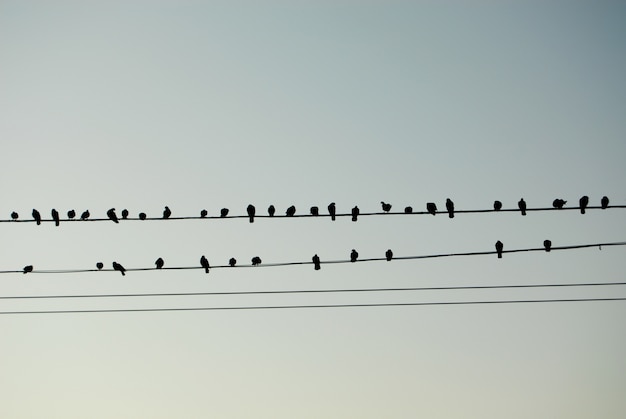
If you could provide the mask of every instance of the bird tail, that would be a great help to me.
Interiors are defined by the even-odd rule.
[[[585,208],[583,207],[582,206],[580,210],[581,214],[585,214]]]
[[[502,258],[502,253],[500,252],[498,252],[498,256],[496,257],[501,258]]]
[[[207,273],[209,273],[209,268],[205,268],[205,273],[209,274]]]
[[[454,213],[452,212],[449,213],[449,218],[454,218]]]
[[[249,218],[249,222],[252,223],[254,222],[254,216],[251,215]]]
[[[121,271],[122,276],[125,276],[125,272],[123,271]]]

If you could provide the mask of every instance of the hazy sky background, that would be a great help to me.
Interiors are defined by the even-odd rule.
[[[360,1],[0,1],[0,219],[15,211],[28,220],[34,207],[49,219],[50,209],[89,211],[102,218],[110,207],[159,216],[167,204],[176,216],[198,215],[204,207],[215,216],[223,206],[240,216],[251,202],[261,214],[272,203],[281,215],[292,203],[300,214],[335,201],[340,213],[358,205],[362,212],[379,211],[381,200],[422,211],[429,200],[442,208],[447,197],[460,209],[490,208],[496,198],[512,209],[523,196],[530,207],[547,207],[557,196],[576,206],[580,196],[589,195],[593,206],[606,194],[614,204],[626,205],[626,83],[626,3],[613,1],[442,2]],[[0,315],[0,418],[236,418],[527,417],[621,418],[626,408],[626,340],[623,334],[626,302],[550,304],[91,314]],[[327,218],[200,220],[164,222],[0,224],[0,269],[91,269],[101,260],[108,269],[114,259],[128,268],[151,267],[158,256],[169,266],[195,266],[203,254],[216,266],[235,256],[242,265],[258,254],[265,262],[309,261],[315,252],[324,260],[346,259],[354,247],[363,258],[382,257],[388,247],[398,256],[489,250],[500,239],[507,249],[537,247],[548,237],[554,246],[626,240],[623,209],[601,211],[480,214],[445,216],[382,216],[332,222]],[[0,295],[190,292],[561,283],[623,281],[626,264],[623,247],[542,253],[369,263],[273,268],[130,272],[124,277],[116,273],[0,275]],[[511,299],[625,297],[626,287],[305,295],[65,300],[0,300],[0,311],[33,310],[412,302]]]

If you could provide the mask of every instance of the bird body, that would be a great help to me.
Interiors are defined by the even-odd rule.
[[[59,226],[59,224],[60,220],[58,211],[56,209],[52,209],[51,212],[52,217],[55,223],[55,226]]]
[[[127,219],[129,215],[129,211],[127,209],[123,209],[121,213],[122,219]]]
[[[76,215],[76,214],[75,210],[72,209],[67,212],[68,219],[74,219]]]
[[[521,213],[522,216],[526,216],[526,211],[527,207],[526,203],[522,197],[518,203],[518,208],[520,209]]]
[[[220,217],[224,218],[227,217],[228,213],[229,213],[229,209],[227,208],[222,208],[220,211]]]
[[[312,261],[314,265],[314,269],[316,270],[320,270],[321,268],[321,264],[320,259],[316,253],[312,258]]]
[[[200,213],[200,217],[203,218],[207,217],[208,213],[209,212],[205,209],[202,209]]]
[[[119,222],[118,218],[115,212],[115,208],[112,208],[107,211],[107,215],[109,219],[116,223],[120,223]]]
[[[557,209],[562,209],[564,205],[568,202],[558,198],[553,201],[553,207]]]
[[[493,207],[495,211],[500,211],[502,208],[502,202],[498,200],[494,201]]]
[[[209,270],[210,266],[208,261],[206,257],[203,255],[200,260],[201,268],[202,266],[205,270],[205,273],[209,274]]]
[[[251,204],[247,206],[247,211],[249,218],[249,222],[252,223],[254,222],[254,219],[256,211],[255,206]]]
[[[407,206],[406,208],[405,206],[404,212],[407,214],[411,214],[413,212],[413,208],[411,206]]]
[[[331,221],[335,221],[336,217],[336,206],[334,202],[333,202],[328,205],[328,211],[331,217]]]
[[[603,196],[601,200],[601,207],[602,209],[606,209],[608,207],[609,203],[609,198],[607,196]]]
[[[233,267],[235,266],[237,262],[235,258],[230,258],[229,260],[229,264],[232,268]]]
[[[142,220],[146,220],[147,216],[146,213],[142,212],[140,213],[139,214],[139,219]]]
[[[81,220],[86,220],[90,217],[90,213],[89,210],[85,210],[81,215]]]
[[[32,215],[33,217],[36,222],[37,225],[40,225],[41,223],[41,216],[38,210],[34,209],[33,208]]]
[[[114,261],[112,264],[114,270],[119,271],[123,275],[121,276],[125,276],[125,268],[120,264]]]
[[[102,262],[97,262],[96,265],[97,269],[99,270],[103,269],[104,266]]]
[[[391,210],[392,206],[392,205],[383,201],[381,201],[382,210],[387,213]]]
[[[262,263],[262,261],[260,257],[256,256],[251,259],[252,265],[253,266],[257,266]]]
[[[582,196],[579,200],[579,205],[581,214],[585,214],[585,210],[588,205],[589,201],[589,197],[587,196]]]
[[[355,222],[356,222],[360,213],[358,206],[354,206],[356,207],[352,208],[351,215],[352,213],[352,221]]]
[[[432,214],[433,216],[436,215],[437,209],[437,208],[436,204],[432,202],[428,202],[426,205],[426,206],[428,213]]]
[[[446,201],[446,208],[449,214],[449,218],[454,218],[454,203],[448,198]]]
[[[23,274],[29,273],[33,271],[33,265],[28,265],[23,268]]]
[[[164,208],[163,215],[163,219],[168,219],[171,215],[171,211],[168,206],[165,206]]]
[[[385,254],[386,258],[387,261],[391,261],[393,257],[393,253],[391,249],[388,249]]]
[[[318,216],[319,214],[319,208],[316,206],[312,206],[310,209],[310,214],[313,216]]]
[[[295,206],[291,205],[286,211],[286,215],[290,217],[295,215],[296,211],[296,210]]]
[[[268,208],[268,213],[270,217],[273,217],[275,214],[276,209],[275,209],[274,205],[270,205]]]
[[[164,260],[160,257],[155,261],[156,269],[162,269],[164,265]]]
[[[352,249],[350,256],[350,261],[352,262],[356,262],[358,258],[358,252],[354,249]]]
[[[503,247],[503,243],[502,242],[498,240],[495,245],[496,250],[497,252],[498,258],[502,258]]]
[[[19,216],[17,212],[13,211],[11,214],[11,218],[14,220],[17,220]]]
[[[551,242],[551,241],[546,239],[543,243],[546,252],[550,252],[552,243]]]

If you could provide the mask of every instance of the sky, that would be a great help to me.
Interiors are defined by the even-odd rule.
[[[530,208],[549,207],[556,197],[575,207],[584,194],[595,207],[606,194],[614,205],[625,205],[626,107],[626,4],[615,1],[199,1],[0,1],[0,219],[7,220],[14,211],[27,220],[35,207],[49,220],[51,209],[90,211],[93,218],[105,218],[109,207],[159,218],[166,204],[175,216],[198,216],[202,208],[215,217],[223,207],[240,216],[251,203],[261,215],[271,203],[282,216],[291,204],[303,215],[315,204],[324,215],[330,201],[344,214],[357,204],[362,213],[381,212],[380,201],[424,212],[426,203],[453,199],[457,209],[489,209],[496,198],[512,209],[523,196]],[[7,418],[320,418],[430,417],[435,418],[624,417],[626,384],[625,301],[298,309],[0,315],[0,417]],[[623,209],[606,210],[529,212],[526,218],[515,212],[445,215],[383,215],[358,218],[258,218],[252,225],[246,219],[112,222],[0,223],[0,271],[11,271],[33,264],[35,273],[0,274],[0,296],[175,293],[554,284],[624,281],[624,247],[461,257],[323,265],[324,261],[348,259],[352,248],[363,258],[381,258],[390,247],[396,257],[493,250],[497,239],[508,249],[537,248],[548,238],[556,246],[625,241]],[[18,311],[357,304],[626,297],[626,286],[303,294],[0,300],[0,312]],[[47,274],[36,270],[94,269],[97,261],[147,269],[161,256],[167,267],[198,266],[202,254],[214,265],[225,265],[231,256],[244,266],[256,255],[264,261],[256,268],[144,271]],[[262,264],[309,261],[315,253],[322,259],[321,271],[309,265],[273,267]]]

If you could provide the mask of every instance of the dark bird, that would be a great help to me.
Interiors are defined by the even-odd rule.
[[[201,268],[202,266],[205,270],[205,273],[209,274],[209,270],[210,266],[208,261],[204,255],[203,255],[200,260]]]
[[[448,198],[446,201],[446,208],[449,214],[449,218],[454,218],[454,203]]]
[[[385,253],[386,259],[387,261],[391,261],[393,257],[393,253],[391,249],[388,249]]]
[[[205,209],[202,209],[200,213],[200,217],[203,218],[207,217],[208,213],[209,212]]]
[[[404,212],[407,214],[411,214],[413,212],[413,208],[411,206],[407,206],[406,208],[405,206]]]
[[[350,261],[355,263],[358,257],[358,252],[354,249],[352,249],[350,256]]]
[[[336,217],[336,206],[334,202],[333,202],[328,205],[328,211],[331,217],[331,221],[335,221]]]
[[[518,206],[521,212],[521,215],[524,216],[526,215],[526,211],[527,207],[526,203],[522,197],[518,203]]]
[[[381,201],[382,210],[387,213],[391,210],[392,206],[391,204]]]
[[[585,214],[585,210],[589,203],[589,197],[587,196],[583,196],[579,199],[579,203],[580,209],[581,214]]]
[[[220,211],[220,217],[224,218],[227,217],[228,213],[229,213],[229,209],[227,208],[222,208]]]
[[[430,202],[426,204],[426,206],[428,213],[432,214],[433,216],[436,215],[437,209],[437,207],[435,203]]]
[[[74,219],[76,215],[76,214],[75,210],[72,209],[67,212],[67,215],[68,219]]]
[[[296,211],[296,210],[295,206],[291,205],[286,211],[286,215],[290,217],[295,215]]]
[[[97,269],[99,270],[103,269],[104,266],[102,262],[97,262],[96,265]]]
[[[557,209],[562,209],[564,205],[568,202],[558,198],[553,201],[553,207]]]
[[[552,243],[550,240],[544,240],[543,244],[546,252],[550,252]]]
[[[318,216],[319,214],[319,208],[316,206],[312,206],[310,209],[310,214],[313,216]]]
[[[86,220],[90,217],[90,213],[89,210],[85,210],[81,215],[81,220]]]
[[[503,243],[502,242],[498,240],[495,245],[496,250],[497,252],[498,258],[502,258],[503,247]]]
[[[500,211],[502,208],[502,202],[498,200],[497,200],[493,202],[493,207],[495,211]]]
[[[235,266],[237,262],[235,258],[230,258],[229,260],[229,264],[232,268],[233,267]]]
[[[36,222],[37,225],[40,225],[41,223],[41,216],[38,210],[34,209],[33,208],[32,215],[33,217]]]
[[[139,219],[142,220],[146,220],[147,216],[146,213],[142,212],[140,213],[139,214]]]
[[[33,271],[33,265],[28,265],[23,268],[23,274],[29,273]]]
[[[165,206],[164,208],[163,215],[163,219],[168,219],[171,215],[171,211],[168,206]]]
[[[355,222],[356,222],[359,214],[360,214],[360,210],[359,210],[358,206],[354,206],[356,207],[352,208],[351,215],[352,213],[352,221]]]
[[[11,217],[13,220],[17,220],[19,216],[17,212],[16,213],[15,211],[11,213]]]
[[[120,223],[119,222],[118,218],[115,212],[115,208],[112,208],[107,211],[107,215],[109,219],[116,223]]]
[[[320,270],[321,268],[321,264],[320,259],[316,253],[312,258],[312,261],[314,265],[314,269],[316,270]]]
[[[274,205],[270,205],[268,208],[268,213],[270,217],[273,217],[275,213],[276,209],[275,209]]]
[[[121,212],[122,219],[127,219],[129,215],[129,211],[127,209],[123,209]]]
[[[262,263],[261,258],[257,256],[256,256],[251,259],[252,265],[253,266],[257,266]]]
[[[114,270],[119,271],[123,275],[121,276],[125,276],[125,268],[120,264],[114,261],[112,264]]]
[[[55,223],[55,226],[59,226],[59,224],[60,220],[58,211],[56,209],[52,209],[51,212],[52,217]]]
[[[247,206],[247,211],[249,218],[249,222],[252,223],[254,222],[254,219],[256,211],[255,206],[251,204]]]
[[[164,260],[160,257],[155,261],[156,269],[162,269],[164,265]]]
[[[601,207],[602,209],[606,209],[608,207],[609,203],[609,198],[607,196],[603,196],[601,200]]]

